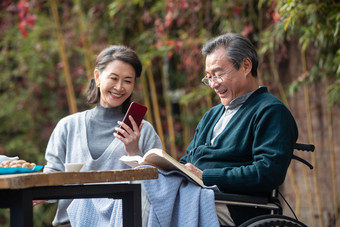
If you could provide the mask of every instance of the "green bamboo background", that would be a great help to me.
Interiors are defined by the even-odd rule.
[[[206,1],[202,0],[135,0],[127,1],[119,0],[93,1],[66,0],[32,1],[28,0],[12,1],[5,0],[0,3],[0,104],[0,154],[17,155],[24,159],[44,164],[44,153],[49,136],[57,122],[66,115],[91,108],[85,104],[85,95],[88,82],[92,78],[95,55],[105,46],[111,44],[122,44],[135,48],[143,63],[142,77],[137,83],[134,99],[148,106],[146,119],[153,124],[167,152],[177,159],[182,156],[193,135],[196,125],[205,112],[219,101],[214,92],[199,83],[204,73],[204,60],[200,53],[201,46],[210,38],[229,31],[239,32],[249,37],[256,46],[259,54],[259,80],[265,85],[290,108],[298,123],[300,133],[299,142],[316,144],[316,153],[299,155],[314,164],[314,170],[310,171],[299,163],[293,161],[281,190],[299,218],[309,226],[339,226],[339,206],[338,189],[340,185],[339,175],[340,143],[337,139],[340,133],[339,111],[340,95],[340,44],[339,40],[340,18],[340,3],[331,0],[311,2],[306,0],[297,1],[261,0]],[[55,206],[45,204],[34,208],[35,226],[49,226],[55,211]],[[8,212],[0,209],[0,226],[8,226]],[[287,215],[291,215],[286,205],[284,211]]]

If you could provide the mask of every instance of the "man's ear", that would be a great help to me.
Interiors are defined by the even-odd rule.
[[[246,75],[251,74],[252,67],[252,63],[250,59],[249,58],[245,58],[244,60],[243,58],[242,65],[242,66]]]

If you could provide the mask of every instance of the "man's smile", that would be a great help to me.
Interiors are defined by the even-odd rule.
[[[217,94],[221,95],[225,94],[228,90],[229,89],[224,89],[226,90],[216,91]]]

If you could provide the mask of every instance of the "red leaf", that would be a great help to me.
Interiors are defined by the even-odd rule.
[[[25,39],[27,37],[27,33],[26,29],[20,29],[22,35]]]
[[[165,43],[167,45],[174,46],[175,45],[175,41],[173,40],[166,40]]]
[[[171,59],[174,53],[173,51],[169,51],[168,54],[168,59]]]
[[[274,11],[272,14],[273,21],[276,23],[276,22],[280,21],[281,18],[278,12],[279,11]]]
[[[166,15],[165,18],[166,23],[165,21],[165,27],[169,27],[172,23],[173,19],[173,13],[169,10]]]
[[[235,7],[234,7],[232,11],[233,15],[237,16],[238,15],[243,11],[243,7],[237,6]]]
[[[26,22],[27,21],[21,21],[19,25],[19,28],[21,33],[23,37],[27,37]]]
[[[19,25],[20,30],[21,29],[25,29],[26,25],[26,21],[24,20],[20,22]]]
[[[34,15],[29,14],[26,18],[27,24],[31,26],[33,26],[34,25],[37,18],[37,15],[33,14]]]
[[[163,45],[161,40],[160,41],[159,39],[155,45],[157,49],[161,47]]]
[[[180,5],[180,9],[183,10],[188,8],[189,6],[188,2],[186,1],[188,0],[181,0]]]
[[[253,31],[253,26],[249,25],[245,25],[242,32],[241,31],[242,35],[247,36]]]
[[[175,47],[176,51],[180,51],[181,48],[183,43],[181,42],[183,41],[177,41],[175,45]]]

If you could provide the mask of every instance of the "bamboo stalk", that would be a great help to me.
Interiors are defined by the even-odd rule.
[[[323,227],[324,225],[322,214],[321,202],[320,197],[319,184],[317,176],[318,176],[318,169],[316,160],[316,156],[314,152],[313,151],[311,155],[312,159],[312,165],[314,166],[313,173],[313,178],[315,186],[316,194],[317,206],[320,219],[320,227]],[[311,121],[310,106],[309,93],[309,89],[307,85],[304,86],[305,98],[306,105],[307,123],[308,131],[309,143],[313,144],[314,142],[313,137],[313,133]]]
[[[152,124],[153,126],[152,111],[152,110],[149,98],[149,92],[147,84],[145,77],[145,70],[143,70],[141,74],[141,82],[142,86],[143,96],[144,105],[147,106],[148,110],[146,113],[146,120]]]
[[[321,201],[320,199],[319,184],[317,176],[318,176],[318,171],[316,159],[316,155],[313,151],[311,154],[312,159],[312,163],[314,167],[313,172],[313,178],[315,186],[316,194],[317,206],[320,219],[320,227],[323,227],[324,225],[322,213]],[[307,120],[308,133],[309,143],[314,144],[312,123],[311,118],[310,108],[309,91],[308,85],[304,85],[304,92]],[[302,59],[302,63],[303,71],[307,73],[307,68],[305,52],[303,49],[301,53]]]
[[[187,116],[189,115],[190,111],[189,112],[189,107],[188,103],[183,103],[185,104],[181,104],[181,115],[183,130],[183,143],[185,148],[187,148],[189,146],[190,142],[190,127]]]
[[[170,100],[168,92],[169,88],[168,83],[168,74],[169,60],[166,56],[164,57],[163,58],[162,77],[163,96],[164,95],[165,104],[167,115],[167,120],[169,133],[170,145],[171,156],[177,159],[176,145],[175,142],[175,133],[173,120],[172,109]]]
[[[337,180],[336,172],[335,153],[334,146],[333,129],[332,124],[333,126],[331,106],[327,104],[328,127],[328,129],[330,148],[330,160],[332,172],[332,180],[333,192],[334,210],[335,226],[338,227],[340,224],[338,218],[339,209],[338,206],[338,198],[337,183],[336,178]],[[330,86],[329,85],[328,78],[326,75],[326,87]],[[326,90],[326,97],[328,97],[328,93]]]
[[[74,90],[71,77],[68,61],[66,54],[64,41],[62,35],[57,7],[57,0],[52,0],[50,6],[55,24],[58,40],[59,46],[58,44],[60,57],[63,63],[63,68],[66,82],[67,92],[66,90],[68,103],[70,113],[75,113],[77,112],[77,108]]]
[[[307,188],[307,192],[309,203],[310,210],[312,218],[312,226],[314,227],[316,226],[316,222],[314,217],[315,217],[314,205],[313,200],[311,186],[311,182],[310,182],[308,177],[305,177],[305,180]],[[307,65],[305,56],[305,52],[302,50],[301,56],[302,66],[303,73],[307,73]],[[307,176],[307,169],[304,168],[303,170],[304,176]],[[309,106],[309,102],[310,101],[306,102],[306,93],[305,95],[305,101],[306,107]],[[309,122],[306,123],[309,124]],[[306,111],[308,111],[307,109]]]
[[[303,168],[303,173],[305,177],[304,176],[306,186],[307,195],[309,203],[310,213],[311,211],[311,217],[315,217],[314,209],[314,205],[313,200],[311,188],[311,183],[309,179],[309,177],[307,177],[307,170],[308,172],[307,168]],[[312,220],[312,226],[314,227],[315,225],[316,227],[315,218],[310,219]]]
[[[91,47],[90,36],[84,31],[88,30],[84,27],[87,27],[87,23],[85,22],[84,24],[84,21],[86,21],[84,14],[82,10],[81,4],[80,0],[75,0],[76,9],[78,21],[80,32],[80,38],[82,42],[82,47],[84,54],[84,58],[86,71],[86,75],[89,81],[92,77],[93,71],[92,72],[91,55]]]
[[[164,135],[162,126],[161,121],[160,113],[159,108],[157,97],[157,93],[153,75],[151,66],[151,62],[149,59],[147,62],[147,75],[150,87],[151,93],[151,98],[154,111],[153,110],[156,123],[157,132],[159,136],[164,148],[165,148],[165,146]]]

